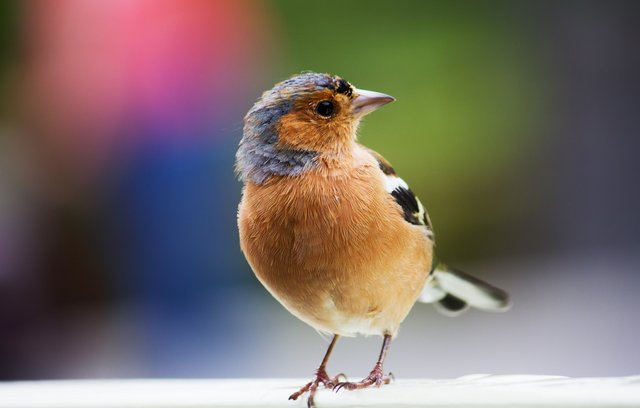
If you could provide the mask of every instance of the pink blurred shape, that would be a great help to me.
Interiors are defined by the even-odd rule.
[[[262,3],[249,1],[165,0],[42,0],[27,4],[26,23],[28,54],[25,80],[28,115],[33,137],[44,161],[72,172],[99,170],[117,158],[119,153],[138,143],[183,143],[203,135],[202,129],[213,124],[228,123],[230,115],[242,115],[237,106],[268,60],[269,27]],[[159,132],[138,131],[142,128],[163,129]]]

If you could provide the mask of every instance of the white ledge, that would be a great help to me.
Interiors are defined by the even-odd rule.
[[[512,375],[504,376],[471,375],[451,380],[431,380],[427,379],[401,380],[381,388],[356,391],[341,391],[337,394],[326,390],[320,390],[316,397],[316,407],[497,407],[501,406],[516,407],[640,407],[640,376],[611,378],[571,378],[554,376]],[[0,383],[0,408],[121,408],[143,408],[161,407],[165,408],[240,407],[306,407],[306,398],[302,397],[297,401],[287,401],[288,396],[308,380],[275,379],[193,380],[97,380],[10,382]]]

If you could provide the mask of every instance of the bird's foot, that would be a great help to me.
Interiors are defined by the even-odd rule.
[[[336,393],[342,389],[353,390],[367,388],[374,385],[377,387],[379,387],[384,384],[388,384],[395,379],[392,373],[387,374],[389,375],[384,375],[382,368],[382,364],[377,363],[373,369],[368,376],[359,382],[340,382],[334,385],[333,389]]]
[[[340,378],[347,380],[346,379],[346,374],[341,373],[332,378],[327,374],[325,369],[322,367],[316,370],[314,379],[300,388],[300,390],[292,394],[289,398],[289,400],[297,400],[302,395],[309,391],[309,396],[307,402],[307,407],[310,408],[314,407],[314,398],[317,390],[320,384],[324,385],[325,388],[333,389],[339,382]]]

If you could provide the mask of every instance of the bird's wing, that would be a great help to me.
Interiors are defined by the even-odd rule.
[[[385,178],[385,187],[387,192],[392,196],[403,211],[404,219],[411,224],[424,226],[428,231],[429,238],[433,241],[434,237],[430,220],[427,212],[422,204],[412,191],[404,180],[398,176],[393,168],[387,160],[375,151],[368,149],[370,153],[376,160],[380,169],[384,174]]]
[[[484,310],[495,311],[503,311],[508,309],[510,305],[509,297],[506,292],[487,283],[473,276],[434,260],[431,272],[418,301],[426,303],[434,303],[438,310],[449,315],[456,315],[464,311],[470,306]],[[377,161],[380,169],[385,175],[385,188],[394,198],[403,210],[405,221],[415,225],[422,225],[427,229],[429,238],[434,240],[430,219],[424,207],[408,186],[406,182],[399,177],[391,165],[379,154],[373,150],[367,149]]]

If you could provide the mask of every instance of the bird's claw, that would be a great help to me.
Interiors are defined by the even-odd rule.
[[[373,385],[379,387],[384,384],[388,384],[392,381],[396,381],[394,376],[391,372],[387,375],[384,375],[381,364],[377,364],[374,368],[366,378],[359,382],[345,382],[347,381],[336,383],[333,389],[336,393],[343,389],[352,390],[367,388]]]
[[[345,380],[348,379],[344,373],[340,373],[333,377],[329,377],[324,368],[320,368],[316,370],[314,379],[289,396],[289,400],[297,400],[302,395],[309,391],[309,396],[307,400],[307,407],[312,408],[315,406],[314,402],[314,398],[319,385],[322,384],[326,388],[333,389],[339,382],[341,378]]]

